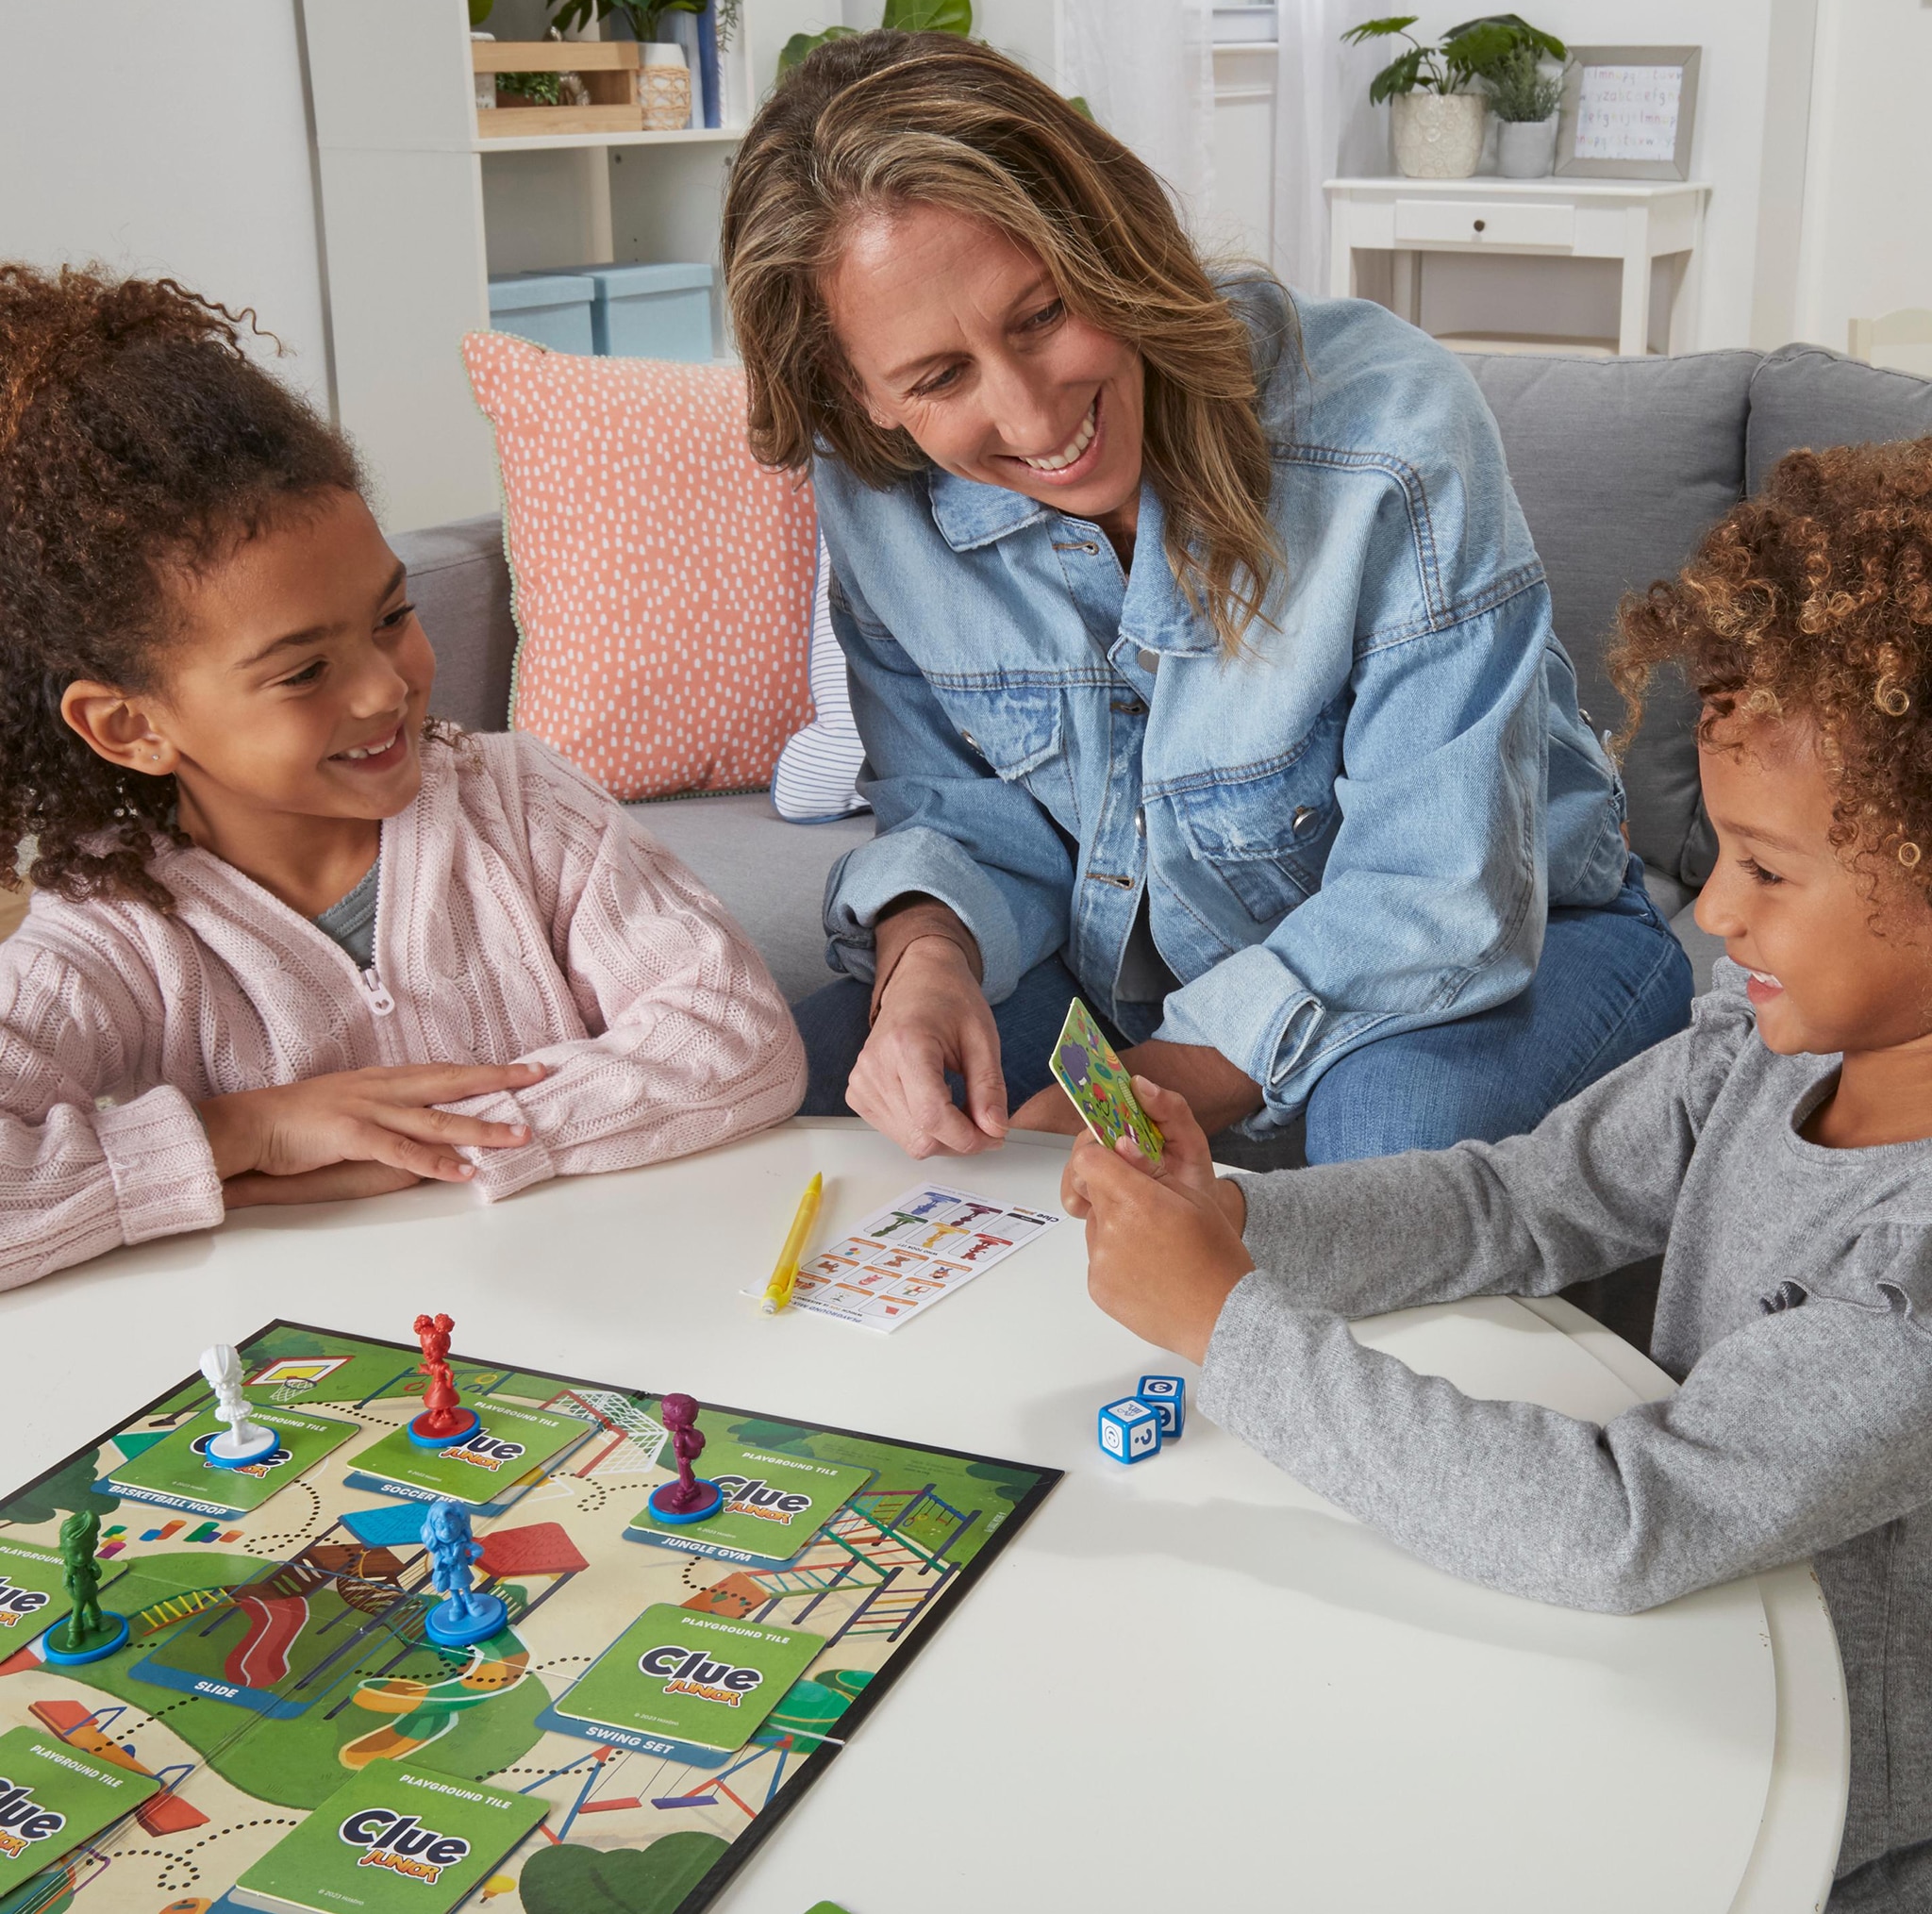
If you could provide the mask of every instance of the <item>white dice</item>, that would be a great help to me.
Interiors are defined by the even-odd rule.
[[[1098,1442],[1104,1453],[1118,1461],[1130,1464],[1158,1453],[1161,1443],[1160,1417],[1155,1409],[1136,1397],[1126,1397],[1103,1406],[1098,1413]]]

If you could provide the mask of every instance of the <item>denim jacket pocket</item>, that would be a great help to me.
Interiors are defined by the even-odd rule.
[[[1065,828],[1077,831],[1077,809],[1073,776],[1065,746],[1062,697],[1058,688],[1050,686],[996,684],[963,687],[941,682],[936,688],[963,741],[1006,783],[1021,782]]]
[[[1317,891],[1341,818],[1335,795],[1331,742],[1340,731],[1340,719],[1324,716],[1290,754],[1261,765],[1243,767],[1168,791],[1179,829],[1196,858],[1209,866],[1255,921],[1273,924]]]

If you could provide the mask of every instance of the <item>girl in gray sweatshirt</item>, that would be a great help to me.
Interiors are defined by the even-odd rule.
[[[1682,578],[1624,607],[1620,667],[1634,706],[1656,665],[1677,661],[1701,693],[1700,769],[1721,855],[1696,912],[1728,952],[1690,1028],[1586,1090],[1525,1137],[1307,1171],[1216,1180],[1201,1131],[1180,1098],[1136,1080],[1170,1147],[1158,1169],[1084,1141],[1070,1159],[1064,1196],[1088,1224],[1091,1289],[1100,1305],[1139,1333],[1204,1364],[1202,1411],[1313,1488],[1431,1563],[1491,1587],[1562,1605],[1626,1612],[1810,1556],[1824,1589],[1844,1659],[1852,1728],[1852,1787],[1831,1910],[1932,1908],[1932,441],[1791,456],[1708,536]],[[1347,1318],[1482,1294],[1547,1294],[1660,1253],[1665,1260],[1651,1355],[1682,1387],[1600,1427],[1526,1404],[1478,1401],[1355,1342]]]

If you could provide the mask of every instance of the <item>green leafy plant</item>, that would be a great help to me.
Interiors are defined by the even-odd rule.
[[[703,13],[710,0],[556,0],[550,16],[553,30],[576,31],[616,14],[625,22],[639,43],[653,43],[662,39],[658,25],[663,14],[671,12]],[[738,22],[741,0],[719,0],[716,25],[720,48],[727,46]]]
[[[1568,58],[1563,42],[1510,13],[1480,17],[1450,29],[1438,45],[1425,45],[1408,32],[1421,16],[1388,16],[1366,22],[1345,31],[1341,39],[1350,45],[1396,37],[1408,42],[1408,48],[1379,72],[1371,82],[1370,102],[1378,105],[1396,94],[1421,91],[1446,94],[1468,91],[1476,80],[1487,80],[1506,61],[1522,51],[1559,59]]]
[[[495,82],[497,92],[516,94],[541,106],[554,107],[561,104],[561,84],[563,75],[556,72],[517,72],[496,74]]]
[[[971,0],[886,0],[880,26],[893,30],[947,32],[966,37],[971,35],[973,21]],[[819,46],[855,35],[858,29],[840,25],[813,34],[798,33],[791,37],[780,51],[777,70],[781,75],[803,63]]]
[[[1499,120],[1513,123],[1542,123],[1557,110],[1562,95],[1562,78],[1544,72],[1539,53],[1525,46],[1510,54],[1485,76],[1491,106]]]

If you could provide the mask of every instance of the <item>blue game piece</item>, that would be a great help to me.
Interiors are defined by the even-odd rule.
[[[484,1551],[472,1538],[469,1512],[454,1502],[439,1501],[429,1504],[422,1519],[421,1540],[431,1559],[431,1588],[448,1597],[425,1617],[425,1633],[434,1643],[453,1647],[470,1645],[498,1633],[507,1623],[507,1605],[496,1595],[476,1592],[472,1589],[473,1566]]]
[[[1146,1404],[1159,1415],[1162,1441],[1178,1440],[1184,1429],[1186,1410],[1186,1385],[1184,1377],[1170,1375],[1144,1375],[1140,1378],[1135,1398]]]
[[[1098,1412],[1098,1440],[1102,1451],[1117,1461],[1130,1464],[1158,1453],[1161,1445],[1160,1419],[1157,1411],[1135,1396],[1107,1404]]]
[[[114,1653],[129,1639],[129,1625],[126,1618],[112,1611],[103,1611],[102,1616],[104,1623],[110,1622],[116,1624],[109,1634],[78,1652],[61,1650],[56,1645],[55,1637],[66,1633],[69,1621],[64,1617],[46,1631],[41,1640],[41,1651],[46,1663],[62,1667],[84,1665],[102,1659]]]
[[[420,1415],[405,1426],[408,1439],[416,1447],[433,1451],[442,1451],[461,1446],[475,1435],[480,1425],[480,1420],[475,1411],[466,1407],[461,1412],[464,1420],[452,1431],[425,1432],[417,1425],[429,1419],[427,1413]]]

